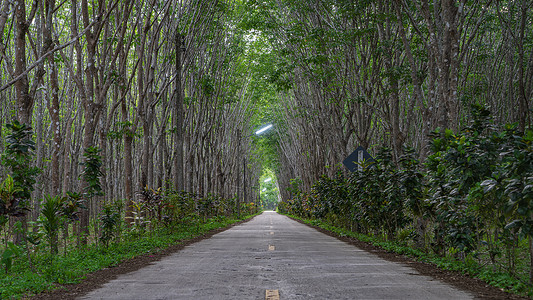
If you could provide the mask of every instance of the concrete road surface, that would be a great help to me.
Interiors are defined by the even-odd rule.
[[[473,299],[470,295],[429,277],[423,276],[407,266],[386,261],[274,212],[266,212],[252,220],[192,245],[145,268],[119,277],[87,295],[81,299],[267,299],[461,299]]]

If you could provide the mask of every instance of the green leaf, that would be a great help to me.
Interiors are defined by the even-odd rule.
[[[492,179],[487,179],[482,182],[481,185],[483,187],[483,191],[486,193],[487,193],[493,190],[498,184],[498,183],[496,180]]]

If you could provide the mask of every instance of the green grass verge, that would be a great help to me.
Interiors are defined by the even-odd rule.
[[[306,219],[291,215],[286,215],[292,218],[299,220],[307,224],[319,227],[342,237],[350,237],[376,246],[388,251],[408,256],[422,262],[431,263],[442,269],[447,270],[457,271],[482,280],[488,284],[493,286],[518,295],[533,297],[533,287],[532,287],[508,273],[502,272],[496,272],[490,267],[480,265],[476,260],[471,257],[467,257],[464,261],[461,261],[449,256],[441,257],[431,253],[427,253],[399,243],[394,241],[385,241],[376,237],[357,233],[341,228],[334,226],[320,220],[314,220]]]
[[[4,270],[0,270],[0,299],[19,299],[30,295],[57,288],[58,284],[64,284],[77,283],[83,280],[87,274],[106,268],[114,266],[129,259],[145,254],[167,248],[173,245],[180,244],[180,241],[192,239],[214,229],[223,228],[240,221],[251,218],[256,215],[251,215],[238,219],[232,219],[220,217],[208,220],[204,223],[176,227],[172,229],[159,229],[145,235],[129,235],[120,242],[110,244],[107,248],[95,245],[91,245],[81,248],[72,248],[66,255],[62,254],[54,256],[52,261],[50,255],[45,253],[46,249],[41,249],[32,254],[32,261],[35,272],[31,270],[26,256],[17,257],[12,268],[7,274]]]

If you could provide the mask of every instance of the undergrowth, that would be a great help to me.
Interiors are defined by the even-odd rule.
[[[0,299],[18,299],[37,294],[44,291],[60,288],[66,284],[74,284],[82,281],[86,275],[99,270],[117,265],[128,260],[144,254],[154,253],[187,240],[200,236],[211,230],[226,227],[237,222],[251,217],[252,215],[238,219],[219,217],[211,218],[196,224],[184,224],[171,228],[160,228],[148,235],[125,234],[121,241],[111,243],[107,246],[93,244],[83,247],[73,247],[63,254],[57,255],[52,255],[43,251],[33,252],[31,259],[32,267],[26,255],[18,257],[10,272],[0,274]]]

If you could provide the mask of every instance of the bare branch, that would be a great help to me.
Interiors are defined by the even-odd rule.
[[[36,61],[22,73],[1,87],[0,88],[0,92],[5,90],[14,84],[28,74],[32,70],[36,67],[40,65],[47,57],[53,54],[57,51],[61,50],[67,47],[76,41],[81,37],[86,34],[86,33],[93,25],[97,23],[100,18],[97,19],[90,23],[79,35],[72,39],[68,42],[62,45],[56,47],[44,54],[41,58]]]

